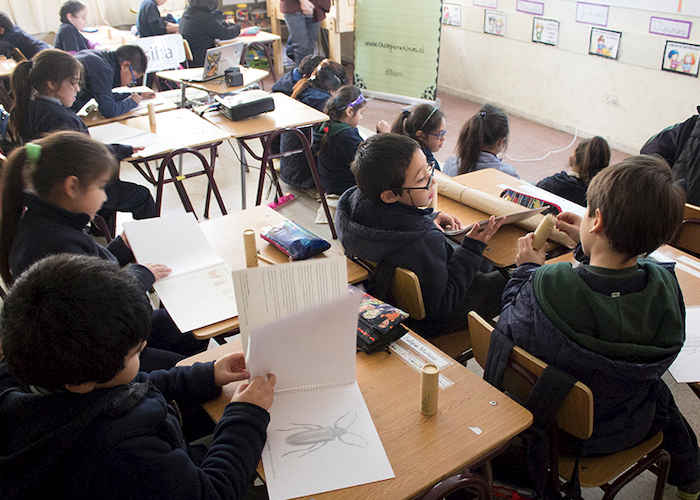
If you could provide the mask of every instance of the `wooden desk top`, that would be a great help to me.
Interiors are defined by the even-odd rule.
[[[392,479],[314,495],[306,498],[319,500],[364,499],[408,499],[468,466],[481,464],[489,453],[497,449],[532,424],[532,414],[457,362],[444,368],[441,372],[455,384],[439,392],[438,414],[429,418],[419,412],[420,388],[420,373],[393,353],[381,352],[370,355],[357,353],[357,380],[396,477]],[[241,351],[240,338],[182,361],[182,365],[217,359],[226,353]],[[215,420],[219,420],[235,389],[234,383],[225,387],[221,397],[204,405]],[[480,429],[482,433],[478,435],[470,427]]]
[[[172,70],[155,72],[159,78],[161,78],[191,87],[213,93],[220,94],[225,94],[242,88],[260,81],[269,75],[268,71],[251,68],[240,67],[244,82],[242,87],[230,87],[226,85],[224,77],[219,77],[206,82],[198,82],[188,81],[183,79],[184,72],[190,72],[190,69],[182,70]]]
[[[283,222],[286,218],[264,204],[241,211],[201,222],[200,227],[214,249],[229,265],[234,270],[246,268],[245,255],[242,233],[245,229],[254,229],[256,233],[256,243],[261,255],[280,264],[289,263],[288,258],[279,250],[271,244],[263,240],[259,236],[262,229]],[[225,331],[238,327],[238,317],[228,320],[193,331],[193,335],[199,339],[211,338]],[[367,278],[367,271],[353,261],[347,259],[348,283],[357,283]],[[338,255],[337,251],[332,248],[323,254],[314,258],[325,258],[329,255]],[[259,266],[271,265],[260,260]]]
[[[156,129],[152,131],[149,122],[148,115],[128,118],[119,123],[148,132],[153,132],[167,138],[179,147],[193,147],[225,141],[229,138],[228,134],[206,120],[186,109],[178,109],[157,114],[156,121]],[[144,158],[135,156],[123,161],[141,160]],[[160,155],[151,155],[155,158]]]
[[[98,50],[114,50],[123,45],[128,44],[137,38],[129,31],[125,31],[114,28],[110,26],[102,25],[98,26],[89,27],[89,29],[97,29],[97,32],[80,32],[84,37],[92,42],[100,44],[100,47],[97,47]]]
[[[7,78],[11,76],[16,66],[16,62],[12,59],[2,58],[0,61],[0,78]]]
[[[87,116],[80,116],[87,127],[128,119],[132,117],[148,115],[148,111],[147,106],[139,109],[135,109],[119,116],[108,118],[103,117],[99,111],[94,112]],[[169,101],[165,100],[157,103],[154,107],[156,113],[160,113],[177,109],[177,105]]]
[[[255,35],[247,36],[239,36],[235,38],[227,40],[217,40],[217,45],[227,45],[239,42],[243,42],[247,45],[255,43],[270,43],[281,40],[281,36],[263,30],[259,30]]]
[[[301,127],[323,122],[329,119],[327,115],[282,93],[271,93],[275,103],[275,110],[239,121],[232,121],[227,118],[217,111],[211,111],[204,114],[205,118],[229,133],[232,138],[254,137],[268,134],[278,129],[288,127]]]

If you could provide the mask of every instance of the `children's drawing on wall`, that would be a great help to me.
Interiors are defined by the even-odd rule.
[[[622,32],[596,28],[592,28],[589,49],[589,54],[597,55],[603,57],[613,59],[617,59],[619,51]]]
[[[459,27],[461,24],[461,5],[457,4],[443,3],[443,11],[442,24],[447,25]]]
[[[557,42],[559,26],[559,22],[555,20],[537,17],[533,17],[533,24],[532,41],[535,42],[555,46]]]
[[[698,73],[700,56],[700,46],[697,45],[668,41],[666,43],[662,65],[662,70],[686,74],[691,76],[698,77]]]
[[[368,446],[368,442],[360,435],[347,430],[355,421],[357,417],[357,413],[353,411],[349,411],[337,419],[332,427],[326,427],[315,424],[307,424],[289,423],[294,427],[287,429],[275,429],[279,432],[299,431],[286,437],[285,442],[292,449],[282,455],[283,457],[291,454],[300,453],[299,458],[318,450],[330,442],[336,440],[345,445],[363,448]]]
[[[485,10],[484,33],[492,34],[501,36],[505,36],[505,31],[506,13],[501,11],[489,10]]]

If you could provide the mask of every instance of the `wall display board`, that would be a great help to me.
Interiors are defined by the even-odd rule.
[[[657,12],[673,13],[694,16],[700,16],[700,2],[691,0],[597,0],[577,0],[578,2],[600,4],[615,7],[621,7],[631,9],[645,10]]]
[[[666,43],[662,65],[662,70],[681,73],[691,76],[698,77],[698,70],[700,58],[700,45],[681,43],[673,41],[667,41]]]
[[[443,14],[442,0],[355,0],[355,85],[360,88],[385,93],[422,99],[435,100],[438,70],[441,22]]]
[[[485,10],[484,17],[484,33],[486,33],[501,36],[505,36],[506,13],[501,11]]]
[[[559,29],[559,21],[537,17],[533,17],[533,24],[532,41],[538,43],[549,45],[556,46]]]
[[[619,51],[620,42],[622,34],[621,32],[597,28],[592,28],[589,47],[589,54],[596,55],[612,59],[617,59]]]

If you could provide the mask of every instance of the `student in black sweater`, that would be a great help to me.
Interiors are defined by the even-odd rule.
[[[161,16],[158,7],[166,2],[166,0],[143,0],[141,4],[137,15],[136,26],[140,37],[145,37],[169,34],[178,32],[178,25],[172,15]]]
[[[19,49],[26,58],[30,59],[39,52],[52,46],[28,34],[18,26],[14,24],[4,12],[0,12],[0,54],[8,58],[12,57],[13,48]]]
[[[234,23],[230,23],[221,17],[217,18],[214,12],[218,5],[217,0],[189,0],[189,4],[185,10],[180,20],[179,29],[180,34],[188,41],[193,57],[193,65],[197,67],[203,67],[206,50],[215,47],[215,39],[228,40],[237,37],[240,33],[240,27]]]
[[[15,143],[20,144],[26,143],[58,130],[74,130],[85,134],[89,134],[85,124],[70,107],[75,100],[83,73],[83,67],[74,57],[60,50],[50,49],[38,54],[33,60],[19,63],[13,72],[11,84],[15,98],[10,116],[9,129]],[[155,203],[149,189],[140,185],[119,180],[117,175],[106,187],[108,200],[99,213],[108,220],[118,211],[131,213],[136,220],[155,216]],[[128,145],[112,144],[108,146],[118,161],[131,156],[135,149]]]
[[[54,42],[55,48],[60,49],[73,54],[82,50],[93,49],[97,49],[99,44],[94,43],[87,39],[80,33],[87,25],[87,8],[84,4],[77,0],[69,0],[61,6],[59,13],[61,24],[57,32]]]

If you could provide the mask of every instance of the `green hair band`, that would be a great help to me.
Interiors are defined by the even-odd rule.
[[[38,144],[30,142],[25,145],[26,157],[29,162],[36,162],[40,159],[42,147]]]

